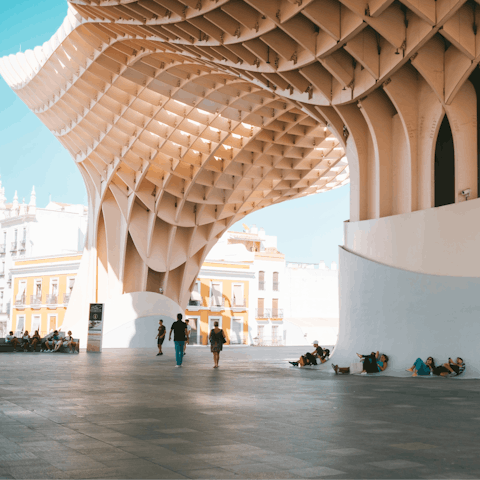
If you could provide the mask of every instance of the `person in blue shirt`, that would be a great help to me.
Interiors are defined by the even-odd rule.
[[[420,376],[430,375],[435,368],[435,363],[433,357],[428,357],[425,363],[419,358],[417,358],[412,367],[405,371],[413,372],[413,377]]]

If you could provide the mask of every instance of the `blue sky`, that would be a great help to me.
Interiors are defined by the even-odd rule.
[[[38,206],[45,206],[50,196],[57,201],[69,203],[87,203],[86,191],[81,177],[71,157],[49,131],[12,91],[0,76],[0,176],[9,202],[17,189],[20,202],[23,196],[28,200],[32,185],[36,186]],[[236,225],[233,230],[241,230],[242,223],[264,227],[268,235],[278,235],[278,249],[286,254],[287,260],[316,263],[323,259],[327,264],[338,260],[338,245],[343,243],[343,221],[349,218],[349,186],[333,191],[283,203],[252,214]],[[18,0],[14,2],[0,0],[0,57],[40,45],[49,39],[60,26],[67,12],[67,0]]]

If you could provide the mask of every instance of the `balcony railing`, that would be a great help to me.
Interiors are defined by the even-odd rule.
[[[26,303],[26,297],[27,296],[23,295],[19,297],[15,300],[15,305],[16,307],[20,306],[24,306]]]
[[[5,272],[0,272],[0,278],[4,278],[5,276]]]
[[[26,247],[26,240],[23,240],[19,242],[19,251],[25,251]]]
[[[191,300],[190,298],[188,305],[189,306],[195,306],[197,307],[202,306],[202,302],[199,300]]]
[[[47,294],[47,299],[46,301],[47,305],[56,305],[58,301],[58,296],[55,294],[49,294],[48,296]]]
[[[246,300],[247,299],[243,298],[238,299],[234,297],[233,299],[232,306],[234,308],[245,308],[246,306]]]
[[[17,250],[17,242],[13,242],[11,243],[11,247],[10,251],[12,252],[16,252]]]
[[[271,318],[283,318],[283,309],[272,309],[272,314]]]
[[[259,282],[258,286],[259,290],[265,290],[265,281],[259,281]]]
[[[31,306],[38,306],[42,304],[42,295],[31,295],[30,298],[30,302]]]
[[[256,318],[260,319],[267,318],[271,318],[271,309],[267,308],[262,308],[264,309],[257,308],[256,311]]]
[[[285,345],[285,342],[282,337],[278,336],[269,336],[259,335],[253,338],[253,345],[256,346],[281,346]]]
[[[273,291],[279,291],[279,282],[273,282]]]
[[[222,297],[221,299],[217,299],[213,297],[210,297],[208,303],[209,307],[212,308],[220,308],[225,306],[225,299]]]
[[[4,256],[6,252],[6,246],[7,245],[3,244],[1,245],[0,246],[0,256]]]
[[[68,305],[69,303],[69,299],[70,301],[71,294],[67,293],[63,294],[63,303],[64,305]]]

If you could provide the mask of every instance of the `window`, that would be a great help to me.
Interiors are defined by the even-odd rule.
[[[42,293],[42,280],[40,279],[36,280],[35,279],[34,295],[37,297],[41,297]]]
[[[265,272],[263,271],[259,271],[259,290],[265,290]]]
[[[75,277],[70,277],[72,278],[68,278],[67,283],[67,294],[71,295],[74,287],[75,281]]]
[[[16,332],[17,334],[22,333],[23,333],[25,325],[25,316],[23,315],[17,317],[17,321]]]
[[[16,228],[14,231],[14,243],[17,244],[18,240],[18,231]]]
[[[57,329],[57,316],[56,314],[54,315],[52,314],[48,316],[48,332],[51,332]]]
[[[232,301],[233,306],[245,306],[245,304],[243,292],[243,285],[241,284],[234,284],[233,287],[233,303]]]
[[[39,315],[33,315],[32,320],[31,332],[29,333],[31,334],[35,333],[36,330],[38,330],[40,334],[41,326],[41,316]]]
[[[273,272],[273,289],[274,291],[278,291],[279,289],[279,273],[277,272]]]
[[[222,317],[220,316],[218,317],[210,316],[208,320],[208,334],[209,336],[210,332],[214,327],[214,322],[217,321],[218,321],[219,325],[219,328],[222,329]]]
[[[264,337],[264,327],[263,325],[259,325],[258,328],[258,336],[259,342],[262,342]]]
[[[231,344],[242,344],[243,342],[243,319],[241,318],[232,318],[231,328],[230,341]]]
[[[15,299],[17,305],[21,304],[21,305],[25,304],[26,280],[22,280],[20,281],[19,282],[19,289]]]
[[[58,295],[58,279],[51,279],[50,286],[50,295]]]
[[[212,282],[211,287],[211,298],[212,302],[211,305],[214,306],[222,306],[222,284],[220,283]]]
[[[275,344],[277,343],[279,339],[278,334],[278,325],[273,325],[272,328],[272,343]]]
[[[258,318],[265,318],[264,315],[264,298],[258,298],[257,319]]]
[[[189,306],[201,306],[202,304],[202,299],[200,291],[200,282],[196,281],[192,290],[189,302]]]
[[[273,318],[277,318],[279,317],[278,300],[279,299],[272,299],[272,316]]]

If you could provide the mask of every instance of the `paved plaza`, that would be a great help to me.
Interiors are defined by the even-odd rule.
[[[108,350],[101,354],[53,354],[13,353],[0,355],[0,478],[280,478],[366,478],[480,478],[479,441],[480,416],[479,401],[480,381],[464,379],[337,376],[316,370],[290,367],[285,361],[305,351],[305,347],[228,347],[222,352],[219,369],[213,369],[212,355],[207,348],[188,347],[183,368],[174,368],[174,349],[166,348],[163,357],[155,357],[156,350]]]

